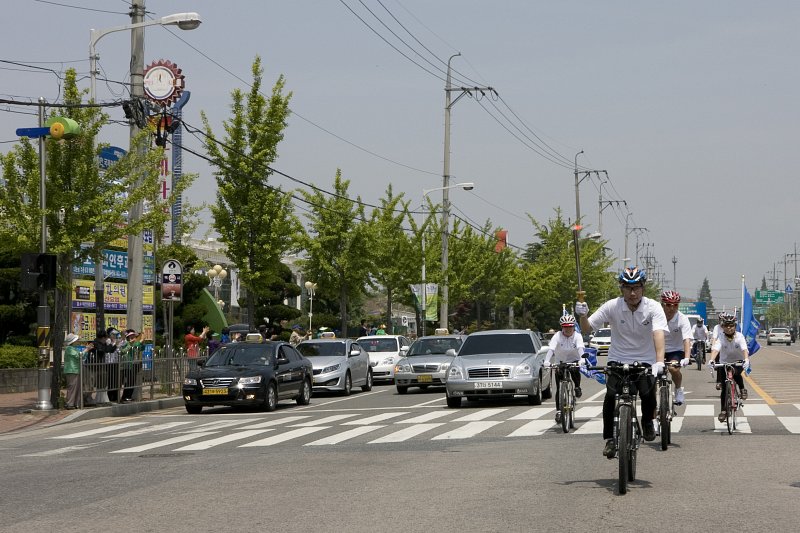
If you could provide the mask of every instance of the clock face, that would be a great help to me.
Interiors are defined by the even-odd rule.
[[[145,90],[152,99],[157,100],[165,100],[170,98],[173,94],[175,90],[175,83],[176,79],[173,72],[170,69],[163,66],[155,66],[146,72],[144,79],[144,86]]]

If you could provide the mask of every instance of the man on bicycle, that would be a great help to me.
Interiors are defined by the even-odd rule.
[[[678,361],[681,367],[668,367],[675,387],[675,404],[680,405],[685,401],[684,390],[682,386],[682,374],[680,368],[689,365],[693,337],[690,323],[688,318],[678,310],[681,295],[676,291],[667,290],[661,293],[661,301],[668,324],[668,330],[665,334],[665,362]]]
[[[608,362],[622,364],[638,362],[650,364],[652,376],[643,376],[637,387],[641,402],[643,436],[648,442],[656,439],[653,418],[657,403],[655,395],[654,379],[664,368],[665,345],[664,334],[668,328],[665,314],[658,302],[643,296],[646,272],[632,265],[623,271],[618,278],[622,296],[607,301],[588,318],[588,305],[581,301],[576,303],[575,308],[583,331],[590,331],[609,323],[611,330],[611,343],[608,354]],[[611,460],[617,454],[613,435],[616,393],[619,385],[613,374],[608,374],[607,388],[603,406],[603,438],[607,440],[602,454]]]
[[[697,346],[701,341],[705,345],[709,338],[709,332],[707,327],[706,327],[702,318],[699,318],[696,323],[692,331],[693,335],[694,343]]]
[[[743,360],[743,367],[734,367],[734,379],[741,392],[741,399],[747,399],[748,394],[743,381],[742,372],[750,366],[747,342],[743,334],[736,330],[736,320],[733,315],[725,313],[720,318],[722,333],[712,347],[709,364],[714,369],[714,361],[718,358],[720,363],[733,363]],[[718,417],[719,422],[724,422],[726,417],[726,391],[722,386],[726,379],[726,373],[724,365],[718,365],[717,370],[716,388],[721,391],[721,411]]]
[[[581,334],[575,332],[576,321],[574,315],[565,315],[560,318],[561,331],[554,334],[550,341],[544,363],[544,367],[550,367],[554,353],[556,358],[556,363],[564,362],[569,363],[579,362],[584,354],[584,342]],[[575,395],[578,399],[582,396],[581,383],[581,375],[578,367],[569,368],[575,387]],[[560,398],[558,393],[560,386],[560,374],[556,372],[556,399]],[[557,410],[555,417],[556,424],[561,422],[561,411]]]

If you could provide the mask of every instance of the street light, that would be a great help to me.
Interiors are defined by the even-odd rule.
[[[317,287],[317,283],[313,283],[310,281],[306,281],[304,285],[308,292],[309,296],[309,311],[308,315],[309,319],[309,327],[308,332],[311,333],[312,331],[313,302],[314,293]]]
[[[214,298],[219,301],[219,290],[224,280],[228,274],[226,270],[222,266],[217,264],[206,273],[210,279],[210,285],[213,285],[214,289]]]
[[[447,211],[443,211],[442,238],[442,262],[443,282],[440,323],[441,328],[448,328],[448,296],[447,277],[446,273],[448,266],[448,248],[447,243],[449,224],[447,217]],[[422,334],[425,335],[425,324],[427,313],[427,295],[425,261],[425,233],[423,230],[422,235]],[[446,191],[451,189],[460,187],[467,192],[474,189],[474,182],[462,182],[456,184],[428,189],[421,190],[425,199],[429,193],[441,190]]]

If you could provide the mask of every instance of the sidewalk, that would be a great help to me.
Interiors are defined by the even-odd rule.
[[[112,404],[111,406],[86,408],[77,410],[37,410],[38,395],[37,391],[29,392],[0,394],[0,435],[45,427],[77,420],[84,420],[115,416],[130,416],[138,413],[170,408],[183,405],[182,397],[172,397],[122,404]]]

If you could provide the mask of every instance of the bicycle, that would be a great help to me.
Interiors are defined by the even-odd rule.
[[[605,366],[589,366],[588,370],[596,370],[615,375],[618,380],[618,391],[615,395],[614,438],[618,456],[618,486],[619,494],[626,494],[628,482],[635,480],[637,455],[643,436],[636,409],[637,397],[637,388],[640,378],[648,372],[651,364],[639,362],[628,364],[616,364],[612,362]]]
[[[694,340],[692,348],[692,355],[694,358],[697,366],[697,370],[701,372],[702,367],[705,362],[706,354],[706,342],[702,340]]]
[[[561,362],[551,369],[557,374],[558,386],[557,409],[560,414],[560,423],[564,433],[568,433],[570,428],[575,428],[574,421],[574,414],[576,402],[575,389],[575,385],[572,376],[571,368],[577,368],[580,364],[576,362],[569,363],[565,362]]]
[[[724,365],[726,378],[722,385],[725,391],[725,418],[728,434],[731,435],[736,428],[736,412],[740,409],[743,404],[743,398],[734,378],[735,373],[733,368],[743,366],[743,361],[739,361],[731,363],[714,363],[712,360],[711,367],[714,371],[717,365]]]
[[[676,361],[665,362],[665,368],[663,372],[659,374],[656,381],[658,406],[657,409],[657,418],[659,425],[659,431],[661,438],[661,449],[666,451],[671,441],[671,422],[676,413],[674,409],[674,386],[670,373],[666,368],[673,367],[680,367],[680,363]]]

